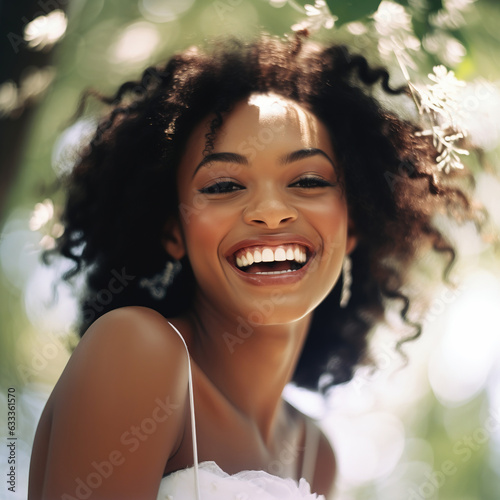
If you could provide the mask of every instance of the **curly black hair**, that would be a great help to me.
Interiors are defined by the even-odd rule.
[[[225,115],[240,101],[253,93],[274,93],[293,100],[311,111],[326,125],[342,172],[349,213],[359,241],[351,256],[353,264],[352,293],[348,308],[339,308],[341,279],[314,312],[311,328],[292,380],[300,386],[317,389],[320,378],[328,386],[350,380],[355,367],[366,360],[367,333],[383,318],[388,298],[401,300],[400,316],[415,329],[411,339],[420,335],[421,326],[407,318],[410,299],[404,292],[410,278],[408,270],[422,248],[430,248],[447,255],[449,267],[455,258],[455,250],[433,223],[434,216],[442,212],[456,219],[475,219],[473,205],[464,189],[437,180],[435,169],[435,151],[427,138],[418,135],[418,126],[385,109],[372,95],[375,88],[387,96],[404,94],[408,89],[390,87],[388,70],[371,67],[363,56],[351,54],[344,46],[324,46],[306,39],[305,32],[285,40],[263,34],[250,43],[231,39],[214,42],[208,49],[190,48],[171,57],[165,66],[149,67],[138,81],[125,82],[112,97],[98,96],[110,109],[99,125],[92,139],[66,179],[67,201],[61,218],[65,228],[54,249],[43,255],[46,263],[50,254],[60,254],[74,261],[74,267],[62,277],[69,281],[82,273],[86,279],[80,303],[79,331],[82,336],[93,321],[109,310],[128,305],[148,306],[171,318],[190,308],[194,288],[194,277],[188,261],[184,257],[182,269],[161,300],[155,300],[139,282],[162,271],[169,259],[161,243],[166,219],[179,211],[176,189],[176,170],[191,131],[202,119],[212,116],[206,139],[206,153],[210,151]]]

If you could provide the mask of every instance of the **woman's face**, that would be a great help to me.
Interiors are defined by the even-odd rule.
[[[186,251],[197,282],[197,290],[211,307],[222,314],[264,324],[281,324],[298,320],[313,310],[332,289],[340,273],[343,257],[355,244],[355,238],[348,234],[348,219],[346,201],[340,187],[334,152],[325,126],[311,113],[295,102],[276,95],[253,94],[225,117],[216,139],[213,150],[208,156],[203,156],[210,117],[196,127],[188,141],[185,153],[179,167],[178,183],[179,201],[179,224],[173,232],[179,236],[166,241],[166,251],[179,259]]]

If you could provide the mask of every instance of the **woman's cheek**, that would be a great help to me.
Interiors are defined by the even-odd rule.
[[[225,234],[227,234],[227,226],[232,226],[232,221],[228,220],[228,214],[224,215],[224,210],[220,208],[212,208],[207,206],[204,210],[200,210],[196,216],[192,217],[190,223],[186,225],[185,230],[188,252],[190,259],[197,259],[201,257],[202,260],[209,259],[213,256],[216,256],[221,242]]]
[[[310,219],[321,233],[326,233],[335,234],[346,228],[347,222],[347,208],[344,202],[336,197],[332,197],[329,199],[320,199],[308,205],[302,206],[302,213]]]
[[[344,202],[335,197],[310,206],[307,212],[307,216],[317,232],[318,232],[322,242],[322,255],[319,257],[321,261],[332,261],[331,265],[337,268],[339,255],[343,255],[345,248],[347,236],[347,209]]]

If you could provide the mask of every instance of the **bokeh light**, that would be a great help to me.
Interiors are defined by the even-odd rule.
[[[84,118],[78,120],[61,134],[54,145],[52,153],[52,165],[55,171],[58,176],[69,173],[75,164],[83,147],[90,141],[92,134],[96,131],[97,123],[92,119],[88,118]]]
[[[336,448],[343,451],[338,455],[338,468],[344,479],[352,485],[374,480],[391,472],[399,461],[403,452],[405,440],[405,431],[401,420],[392,414],[383,412],[371,412],[366,414],[345,416],[332,415],[322,420],[322,425],[331,437]]]
[[[110,61],[115,64],[130,64],[139,65],[150,57],[160,42],[161,37],[155,25],[147,22],[141,21],[130,25],[120,33],[114,44],[110,47],[109,54]]]
[[[28,47],[34,50],[40,50],[47,49],[51,47],[60,40],[66,31],[68,21],[65,14],[62,10],[57,9],[44,16],[37,17],[26,25],[24,29],[24,38],[28,43]]]
[[[159,23],[175,21],[179,17],[188,11],[194,5],[194,0],[185,0],[181,1],[175,0],[139,0],[139,9],[146,20]]]
[[[462,404],[477,395],[484,387],[491,369],[498,359],[500,350],[500,339],[498,323],[498,306],[500,302],[500,283],[493,275],[483,272],[469,276],[461,286],[462,292],[450,306],[447,327],[439,346],[433,353],[429,367],[429,380],[435,394],[442,403],[448,405]]]
[[[32,214],[29,210],[19,209],[12,213],[9,219],[5,224],[0,239],[0,265],[2,273],[17,290],[22,290],[28,282],[37,264],[38,255],[41,236],[38,232],[30,231],[29,224]]]

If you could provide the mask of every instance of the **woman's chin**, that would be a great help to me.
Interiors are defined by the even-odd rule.
[[[247,325],[253,328],[289,325],[301,321],[314,310],[314,304],[308,307],[304,304],[298,304],[294,302],[286,303],[275,303],[270,299],[264,299],[256,304],[254,308],[245,311],[237,317],[240,323],[244,320]]]

